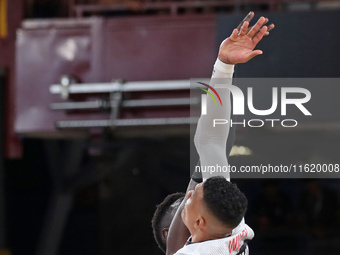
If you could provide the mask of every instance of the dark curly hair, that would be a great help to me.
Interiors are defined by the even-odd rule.
[[[185,195],[185,193],[178,192],[169,195],[158,205],[154,214],[151,222],[152,224],[153,234],[156,242],[161,250],[165,253],[166,253],[166,244],[163,240],[162,237],[162,233],[161,224],[164,218],[169,211],[169,208],[176,200],[181,199],[180,201],[181,203]]]
[[[237,185],[232,183],[228,181],[222,177],[218,176],[216,177],[212,177],[206,180],[206,181],[203,185],[203,200],[205,204],[210,211],[216,218],[229,227],[234,228],[240,223],[246,212],[248,203],[247,199],[243,193],[238,189]]]

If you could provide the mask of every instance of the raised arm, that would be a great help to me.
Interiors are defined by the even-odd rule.
[[[228,166],[226,152],[226,145],[229,129],[231,112],[230,91],[224,87],[231,85],[234,67],[235,64],[248,62],[248,61],[263,52],[260,50],[253,50],[267,32],[268,28],[262,25],[268,20],[262,16],[250,30],[248,29],[249,21],[244,21],[240,29],[234,29],[230,37],[223,41],[219,49],[218,58],[215,63],[214,70],[214,74],[210,82],[210,86],[214,88],[219,95],[222,101],[222,105],[216,105],[211,97],[207,97],[207,114],[200,117],[197,128],[194,140],[196,148],[198,152],[201,163],[203,181],[213,176],[221,175],[229,180],[230,176],[228,171],[218,171],[218,167],[222,168]],[[223,119],[228,120],[227,125],[219,125],[213,126],[214,119]],[[214,172],[208,170],[216,168]]]
[[[181,213],[184,207],[184,205],[188,197],[186,196],[178,209],[170,226],[167,241],[167,247],[166,254],[171,255],[177,252],[185,243],[190,236],[190,232],[184,224],[181,218]],[[215,64],[212,78],[221,78],[225,76],[224,72],[219,71],[219,67]],[[191,190],[193,190],[198,183],[191,179],[188,186],[186,193]],[[230,116],[230,110],[229,112],[230,107],[225,107],[224,110],[226,110],[228,115]],[[223,151],[226,156],[226,142],[224,142],[224,146]],[[199,123],[196,133],[200,131],[200,125]],[[230,66],[230,71],[233,71],[233,66]],[[224,135],[227,136],[229,132],[224,132]],[[221,62],[220,64],[223,66],[226,65]],[[228,77],[231,76],[228,72]],[[223,147],[222,144],[221,143],[221,147]],[[227,137],[224,138],[227,139]]]
[[[234,67],[233,65],[237,63],[243,63],[238,60],[247,61],[261,53],[258,51],[252,53],[256,45],[268,31],[266,27],[261,27],[269,20],[264,18],[259,20],[257,24],[252,28],[248,29],[249,22],[252,18],[254,14],[251,11],[241,23],[240,34],[234,32],[239,30],[235,29],[230,37],[223,41],[220,47],[218,58],[215,64],[212,79],[212,83],[214,86],[214,80],[218,78],[222,78],[231,80]],[[167,249],[166,254],[171,255],[173,254],[184,245],[190,234],[188,230],[183,223],[181,217],[181,213],[187,198],[185,198],[176,213],[170,227],[167,242]],[[200,146],[204,147],[199,150],[199,155],[205,157],[204,162],[206,164],[208,159],[203,155],[205,150],[210,149],[206,144],[212,136],[214,141],[218,140],[218,144],[214,150],[217,150],[219,154],[218,158],[223,158],[222,161],[226,160],[226,155],[225,151],[226,141],[228,135],[229,129],[221,131],[223,138],[217,139],[214,134],[209,134],[207,139],[205,132],[204,134],[205,119],[201,116],[196,135],[196,143]],[[229,92],[224,99],[226,103],[222,105],[226,107],[217,114],[221,114],[226,118],[230,118],[230,109]],[[194,189],[197,183],[191,179],[187,191]],[[206,108],[212,108],[216,105],[210,105]],[[212,111],[208,109],[208,115]],[[268,26],[272,29],[274,25]],[[225,139],[223,143],[219,140]],[[246,47],[242,45],[246,43]]]

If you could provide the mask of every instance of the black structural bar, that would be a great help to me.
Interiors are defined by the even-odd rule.
[[[6,235],[5,212],[5,180],[4,157],[4,141],[5,135],[4,137],[5,129],[5,81],[6,73],[5,69],[1,68],[0,69],[0,250],[5,248],[6,246]]]

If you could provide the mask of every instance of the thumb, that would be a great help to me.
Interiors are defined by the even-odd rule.
[[[253,51],[252,51],[248,53],[246,58],[246,62],[250,60],[256,56],[259,55],[263,54],[264,53],[260,50],[255,50]]]

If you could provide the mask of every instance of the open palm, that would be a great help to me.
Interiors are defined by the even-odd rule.
[[[261,17],[253,27],[248,31],[249,22],[245,21],[239,31],[238,29],[234,29],[230,37],[223,41],[221,44],[218,56],[220,60],[226,63],[231,64],[245,63],[257,55],[262,54],[262,50],[254,50],[256,46],[261,40],[268,30],[267,26],[263,26],[266,20],[264,17]]]

